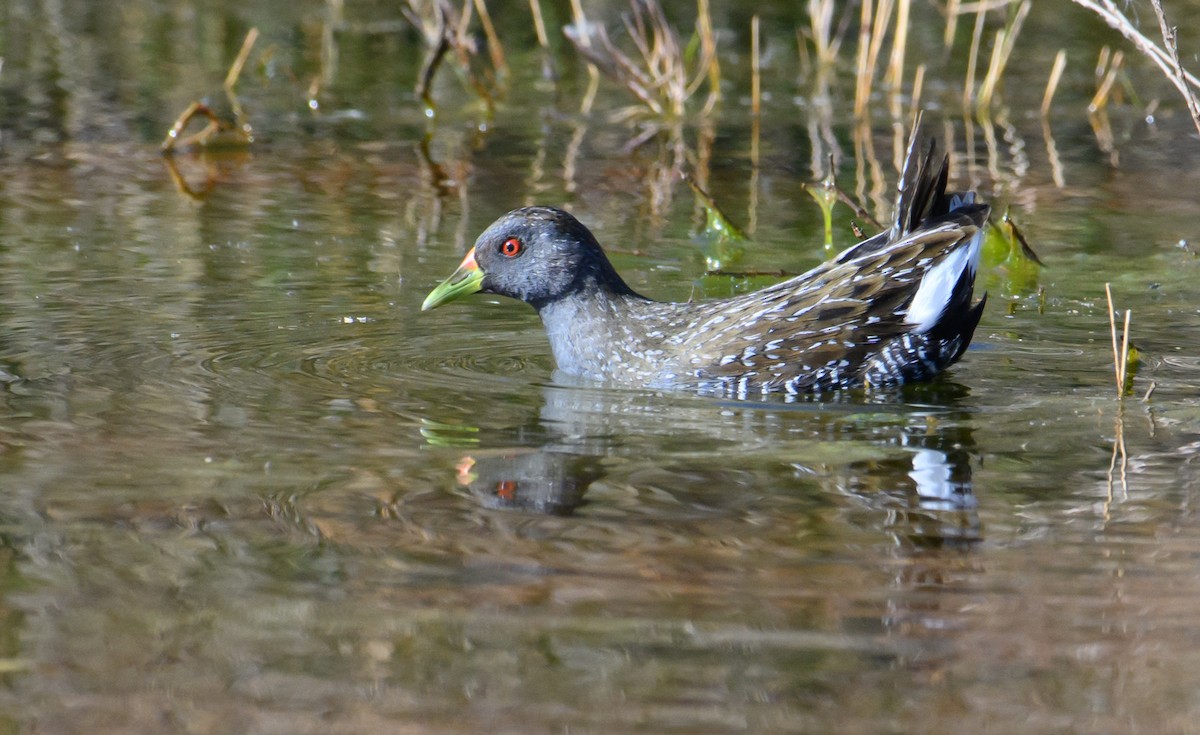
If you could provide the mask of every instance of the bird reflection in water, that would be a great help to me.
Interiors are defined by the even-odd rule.
[[[463,457],[457,467],[456,484],[470,491],[486,507],[495,509],[522,510],[568,517],[584,503],[584,496],[590,484],[604,475],[598,457],[573,454],[553,448],[520,450],[497,456]]]
[[[823,456],[824,462],[789,462],[800,479],[808,479],[869,512],[863,522],[878,528],[880,523],[910,548],[977,543],[982,533],[973,492],[970,460],[973,443],[967,423],[951,415],[958,397],[952,389],[922,395],[952,404],[921,411],[896,403],[873,406],[864,420],[861,403],[830,403],[806,405],[756,404],[732,413],[725,404],[692,398],[648,400],[645,394],[567,385],[546,386],[539,415],[524,426],[503,433],[490,450],[487,435],[479,437],[483,445],[459,459],[454,485],[486,508],[568,516],[585,506],[588,487],[605,478],[610,469],[631,464],[613,458],[630,458],[644,467],[647,448],[669,436],[673,447],[684,441],[712,448],[712,465],[699,462],[687,469],[701,477],[750,463],[767,473],[778,459],[771,439],[777,435],[783,447],[800,452],[812,444]],[[842,461],[841,446],[860,448],[877,448],[872,459]],[[763,488],[748,491],[781,494],[793,492],[765,478]],[[737,506],[737,499],[703,495],[704,504]],[[745,450],[748,442],[759,449]]]

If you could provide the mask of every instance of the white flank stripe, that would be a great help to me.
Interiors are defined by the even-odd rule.
[[[982,244],[983,233],[981,229],[972,238],[970,243],[949,255],[926,273],[908,309],[905,319],[906,323],[914,325],[914,331],[918,333],[927,332],[941,319],[951,297],[955,286],[964,270],[969,268],[972,274],[976,272]]]

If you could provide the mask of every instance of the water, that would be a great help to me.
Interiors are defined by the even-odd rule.
[[[302,732],[1180,732],[1195,729],[1200,673],[1193,662],[1200,597],[1196,574],[1200,432],[1194,131],[1156,72],[1130,60],[1141,95],[1163,97],[1153,126],[1132,103],[1111,109],[1118,161],[1100,149],[1083,113],[1098,39],[1077,38],[1048,138],[1036,113],[1061,19],[1039,4],[1023,34],[997,125],[967,124],[951,105],[963,48],[929,77],[930,124],[954,149],[956,178],[1012,212],[1048,267],[990,263],[981,280],[992,297],[972,349],[944,380],[893,394],[747,402],[591,385],[556,376],[536,315],[522,305],[481,296],[422,315],[419,303],[494,216],[529,201],[568,205],[596,230],[635,289],[663,298],[717,295],[767,282],[707,277],[691,193],[671,177],[677,149],[669,134],[624,152],[636,130],[608,116],[629,100],[605,83],[590,116],[576,113],[587,75],[565,62],[560,92],[537,79],[538,58],[511,49],[512,89],[491,120],[451,72],[438,81],[439,117],[431,127],[408,95],[421,53],[391,8],[360,8],[329,38],[327,6],[305,2],[245,10],[194,11],[184,4],[142,3],[107,13],[13,3],[3,24],[5,118],[0,181],[0,732]],[[731,91],[719,117],[679,129],[685,155],[704,162],[708,189],[755,238],[726,268],[800,271],[822,259],[819,213],[799,185],[814,178],[812,87],[795,62],[791,17],[784,8],[768,14],[768,100],[755,164],[749,115]],[[249,150],[161,159],[156,146],[179,108],[215,88],[250,24],[271,58],[252,62],[239,90],[259,138]],[[868,136],[886,182],[857,172],[850,98],[841,86],[828,125],[839,145],[841,182],[885,215],[895,134],[880,102]],[[1104,282],[1133,313],[1133,337],[1143,356],[1124,404],[1115,401]],[[749,19],[717,7],[723,43],[741,49]],[[304,110],[304,88],[337,59],[316,116]],[[527,17],[496,14],[503,34],[532,42]],[[748,88],[746,63],[732,55],[724,69],[731,90]],[[940,24],[913,40],[940,54]],[[844,209],[837,236],[851,242]]]

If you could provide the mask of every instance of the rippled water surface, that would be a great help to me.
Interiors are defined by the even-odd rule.
[[[971,351],[940,381],[894,393],[755,402],[607,387],[557,376],[537,318],[526,306],[482,295],[423,314],[418,305],[493,217],[527,202],[567,205],[596,231],[634,288],[664,299],[715,296],[771,282],[705,275],[706,256],[728,270],[799,271],[822,260],[820,212],[801,187],[834,151],[843,186],[886,215],[898,132],[881,98],[862,138],[845,69],[825,99],[794,50],[802,10],[767,9],[764,116],[755,126],[747,108],[749,11],[714,3],[727,88],[719,111],[654,135],[613,116],[630,98],[604,81],[590,113],[578,112],[588,76],[568,48],[557,48],[558,86],[542,80],[526,6],[492,13],[510,45],[510,86],[490,119],[451,62],[438,79],[439,112],[431,123],[410,94],[421,61],[421,42],[394,8],[301,2],[216,11],[170,2],[11,4],[3,21],[0,189],[0,733],[1192,732],[1200,714],[1200,516],[1200,262],[1196,254],[1200,144],[1170,86],[1131,52],[1128,94],[1109,110],[1115,148],[1106,151],[1084,114],[1099,46],[1120,42],[1078,8],[1067,14],[1081,29],[1049,128],[1036,114],[1066,10],[1039,3],[1027,23],[994,121],[964,120],[958,99],[973,15],[944,62],[933,61],[924,96],[932,131],[952,148],[956,187],[972,187],[1016,218],[1046,268],[993,255],[980,278],[991,297]],[[263,31],[238,93],[257,134],[250,148],[160,157],[157,144],[180,108],[215,89],[250,26]],[[733,253],[697,241],[699,214],[679,171],[693,171],[753,238]],[[1116,401],[1104,283],[1128,309],[1139,357],[1128,398]],[[923,4],[910,53],[940,59],[943,19]],[[848,208],[834,218],[839,245],[852,243]],[[550,24],[567,22],[566,3],[546,6]],[[597,4],[596,15],[614,20],[622,4]]]

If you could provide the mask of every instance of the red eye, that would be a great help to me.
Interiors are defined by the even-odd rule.
[[[509,238],[502,243],[500,250],[502,254],[510,258],[519,255],[523,249],[522,243],[516,238]]]

